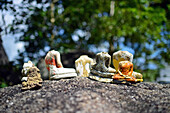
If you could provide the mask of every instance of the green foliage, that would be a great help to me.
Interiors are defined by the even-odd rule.
[[[0,78],[0,88],[3,88],[8,86],[6,82],[5,82],[3,78]]]
[[[134,59],[135,69],[139,69],[140,71],[144,72],[144,77],[153,80],[156,74],[149,78],[151,76],[152,70],[149,70],[149,64],[152,63],[157,66],[155,68],[160,69],[165,62],[170,63],[169,59],[170,59],[170,40],[169,32],[170,26],[169,21],[170,9],[170,2],[166,0],[115,0],[112,6],[114,10],[114,14],[111,14],[111,0],[85,0],[81,1],[77,0],[56,0],[46,1],[48,0],[41,1],[37,0],[35,5],[33,0],[24,0],[21,5],[18,6],[14,4],[10,5],[10,9],[15,17],[11,26],[10,24],[10,33],[16,34],[18,33],[22,33],[18,41],[22,41],[25,42],[25,51],[20,53],[20,57],[19,61],[23,63],[25,58],[27,57],[32,60],[40,58],[42,56],[41,52],[47,52],[46,47],[64,52],[65,52],[71,49],[89,49],[90,45],[100,46],[105,41],[109,43],[108,51],[112,54],[116,50],[122,49],[121,45],[123,44],[126,47],[132,48],[135,52]],[[79,37],[75,40],[72,36],[76,36]],[[140,61],[141,58],[143,58],[144,62]],[[21,25],[26,26],[21,28]],[[122,37],[124,41],[121,41]],[[156,70],[155,73],[159,73]]]
[[[154,82],[156,80],[157,76],[159,76],[158,72],[159,74],[159,71],[157,70],[147,70],[147,71],[143,73],[144,81],[149,81]]]

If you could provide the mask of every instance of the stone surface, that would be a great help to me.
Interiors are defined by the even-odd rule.
[[[118,70],[120,60],[121,61],[128,61],[132,62],[133,60],[133,55],[127,51],[118,51],[114,53],[113,54],[113,64],[116,70],[117,72]]]
[[[49,73],[49,79],[55,79],[66,78],[73,77],[77,76],[75,69],[71,68],[64,68],[61,62],[60,55],[60,53],[58,51],[52,50],[53,51],[49,51],[46,56],[45,59],[46,67]]]
[[[37,88],[40,88],[42,85],[42,80],[40,72],[40,70],[35,66],[34,65],[31,61],[28,61],[28,63],[24,63],[22,71],[23,78],[21,79],[22,83],[22,90],[39,89]]]
[[[75,77],[77,78],[65,79],[61,79],[57,81],[44,81],[41,89],[37,90],[29,90],[22,92],[21,89],[21,84],[10,87],[2,88],[0,90],[0,113],[35,113],[39,112],[58,113],[117,113],[169,113],[170,109],[170,84],[146,83],[147,82],[139,83],[132,85],[128,85],[116,84],[104,83],[96,81],[91,80],[85,77]]]
[[[91,65],[93,64],[93,59],[87,56],[87,55],[83,55],[79,57],[75,62],[76,72],[77,72],[79,76],[88,77],[90,72]]]

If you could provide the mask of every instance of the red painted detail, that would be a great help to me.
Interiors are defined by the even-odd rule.
[[[62,68],[62,65],[56,65],[57,68]]]
[[[50,68],[48,67],[46,67],[49,72],[50,70]]]
[[[46,64],[49,65],[55,65],[56,67],[56,63],[54,57],[53,57],[49,59],[45,59]]]

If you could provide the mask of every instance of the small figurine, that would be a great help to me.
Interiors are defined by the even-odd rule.
[[[60,55],[61,54],[57,51],[54,50],[50,51],[49,51],[46,56],[45,59],[46,67],[49,73],[49,79],[57,79],[64,78],[73,77],[77,76],[75,69],[71,68],[64,68],[61,62]]]
[[[132,63],[133,59],[133,55],[127,51],[118,51],[114,53],[113,54],[113,64],[116,70],[116,72],[119,74],[117,74],[112,78],[115,80],[117,80],[119,81],[124,80],[120,78],[124,78],[125,81],[132,82],[141,82],[143,81],[142,76],[142,74],[138,73],[133,71],[133,64]],[[130,74],[122,74],[126,72],[121,73],[123,72],[120,71],[127,69],[128,68],[132,69],[130,72]],[[120,77],[121,76],[123,77]]]
[[[120,60],[119,65],[118,73],[113,76],[114,81],[115,80],[119,80],[119,82],[122,78],[122,80],[131,81],[137,82],[137,80],[133,75],[132,77],[133,69],[133,63],[132,63],[128,61],[121,61]]]
[[[118,70],[120,60],[121,61],[128,61],[132,62],[133,60],[133,55],[127,51],[118,51],[114,53],[113,54],[113,64],[116,70],[117,72]]]
[[[111,56],[106,52],[100,52],[102,53],[98,53],[96,56],[96,64],[93,65],[92,68],[101,72],[115,73],[116,71],[116,70],[110,67],[111,61]]]
[[[100,54],[99,52],[96,56],[96,64],[92,65],[92,69],[91,67],[89,78],[97,80],[103,82],[112,82],[113,80],[112,81],[112,77],[116,72],[116,70],[110,67],[111,61],[111,56],[106,52],[101,52]]]
[[[42,81],[43,81],[41,77],[40,70],[35,66],[34,65],[31,61],[28,61],[28,63],[24,63],[22,71],[23,78],[21,79],[22,83],[22,90],[37,89],[41,87],[42,85]]]
[[[91,65],[93,64],[93,59],[88,57],[87,55],[83,55],[79,57],[75,62],[75,64],[76,70],[79,76],[88,77],[90,72]]]

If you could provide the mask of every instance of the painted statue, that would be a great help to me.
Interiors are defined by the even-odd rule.
[[[73,77],[77,76],[77,74],[75,70],[76,69],[70,68],[64,68],[61,62],[60,53],[58,51],[52,50],[53,51],[49,51],[46,56],[45,59],[46,67],[49,73],[49,79],[55,79],[66,78]]]

